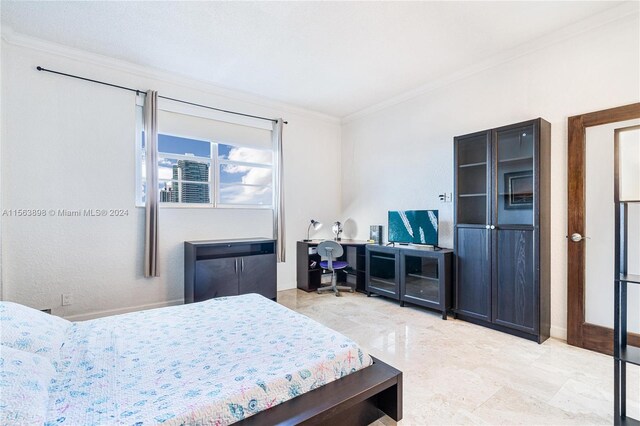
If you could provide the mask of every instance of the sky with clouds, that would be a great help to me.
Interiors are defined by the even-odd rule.
[[[218,144],[218,158],[222,161],[228,161],[266,165],[268,167],[262,167],[243,164],[220,163],[220,202],[224,204],[271,204],[272,198],[272,168],[273,156],[272,151],[242,147],[238,147],[226,144]],[[199,161],[198,157],[205,158],[210,158],[212,146],[210,142],[183,138],[166,135],[159,135],[158,146],[160,153],[194,156],[194,161]],[[160,180],[173,180],[173,167],[177,164],[177,160],[169,158],[160,158],[158,166]],[[142,173],[143,179],[146,175],[143,159]],[[159,187],[164,188],[165,183],[163,181]]]

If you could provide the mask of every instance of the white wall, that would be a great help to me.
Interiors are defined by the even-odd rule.
[[[2,250],[3,298],[42,309],[51,307],[55,314],[84,319],[102,311],[115,312],[182,302],[183,296],[183,240],[272,236],[271,211],[244,209],[160,209],[160,278],[148,279],[142,277],[144,210],[135,206],[135,95],[129,92],[35,71],[37,65],[141,89],[153,88],[168,96],[263,116],[284,117],[289,123],[284,130],[286,224],[288,261],[278,266],[278,286],[280,290],[295,287],[295,241],[303,237],[310,217],[329,223],[339,217],[340,204],[340,127],[337,119],[176,78],[107,59],[12,34],[2,41],[2,123],[1,204],[3,209],[127,209],[128,217],[99,218],[83,217],[2,217]],[[61,307],[61,293],[73,293],[74,304]]]
[[[342,132],[343,217],[353,219],[357,224],[356,237],[366,238],[369,224],[386,224],[386,213],[388,209],[439,208],[442,226],[440,245],[452,246],[452,204],[439,203],[438,193],[453,191],[453,136],[464,134],[539,117],[548,120],[552,126],[551,309],[552,335],[565,339],[567,303],[566,289],[567,153],[567,116],[579,114],[640,101],[640,58],[639,23],[636,15],[609,23],[582,34],[497,64],[480,72],[346,123]]]

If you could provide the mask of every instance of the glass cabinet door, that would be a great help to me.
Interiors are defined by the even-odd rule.
[[[488,201],[487,182],[488,158],[487,133],[457,140],[457,201],[457,224],[477,224],[484,225],[488,223],[487,216],[487,205]]]
[[[369,259],[369,280],[368,284],[369,288],[376,291],[380,290],[386,293],[398,294],[396,274],[396,255],[393,253],[388,253],[371,251],[368,253]]]
[[[532,124],[521,128],[504,130],[496,133],[497,168],[496,173],[497,211],[496,216],[498,225],[533,225],[534,221],[533,211],[535,190],[534,185],[534,128]]]
[[[438,271],[438,258],[404,255],[404,295],[409,297],[440,304],[440,289]]]

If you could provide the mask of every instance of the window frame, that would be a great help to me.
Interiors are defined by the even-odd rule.
[[[244,209],[273,210],[273,192],[275,184],[275,170],[274,165],[275,161],[273,149],[245,146],[218,140],[204,140],[200,138],[163,132],[158,134],[210,143],[210,157],[190,156],[182,154],[165,153],[158,150],[158,159],[187,160],[206,162],[210,165],[209,180],[200,182],[168,179],[158,179],[158,182],[170,183],[175,182],[179,185],[183,183],[191,183],[208,185],[210,203],[157,202],[160,208],[185,208]],[[256,185],[240,183],[234,184],[221,184],[220,169],[222,164],[229,164],[248,167],[262,168],[271,170],[271,181],[269,185]],[[272,196],[270,204],[252,204],[220,203],[220,196],[221,188],[230,186],[247,186],[265,188],[270,188]],[[219,156],[219,145],[224,145],[270,152],[271,156],[271,164],[246,162],[222,159]],[[146,162],[146,153],[142,146],[142,129],[137,129],[136,134],[136,207],[145,207],[142,197],[143,193],[143,184],[146,184],[146,174],[142,177],[143,159],[144,154]]]

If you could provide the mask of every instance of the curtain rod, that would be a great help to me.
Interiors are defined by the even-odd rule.
[[[146,91],[141,90],[118,85],[106,82],[75,75],[48,69],[37,65],[36,70],[78,79],[125,90],[132,92],[134,92],[138,95],[146,95]],[[213,107],[191,102],[169,97],[158,95],[159,98],[208,109],[231,114],[269,121],[273,122],[277,122],[277,119],[275,119],[259,116],[237,112]],[[287,120],[282,123],[288,124]]]

